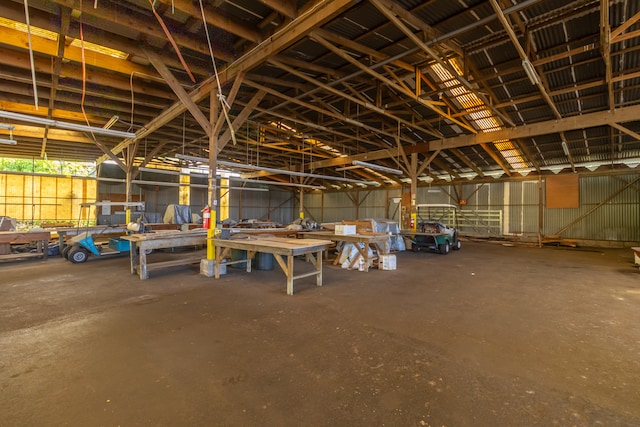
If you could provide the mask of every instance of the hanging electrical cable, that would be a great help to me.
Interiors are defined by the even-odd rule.
[[[151,6],[151,10],[158,21],[166,35],[169,41],[173,47],[179,59],[190,78],[193,83],[196,83],[196,81],[188,66],[183,57],[176,43],[169,30],[166,26],[162,18],[155,9],[154,3],[152,0],[148,0]]]
[[[24,0],[25,13],[27,29],[28,41],[30,60],[34,97],[35,109],[38,110],[38,95],[36,77],[36,73],[35,69],[32,42],[31,34],[30,17],[28,9],[28,0]]]
[[[203,5],[202,0],[199,0],[199,3],[202,16],[203,24],[209,49],[212,62],[217,85],[218,91],[217,95],[220,101],[224,115],[230,131],[233,145],[237,144],[236,136],[233,127],[232,123],[228,114],[228,110],[230,110],[230,106],[227,101],[225,96],[222,93],[222,89],[215,61],[215,57],[213,51],[208,29]]]

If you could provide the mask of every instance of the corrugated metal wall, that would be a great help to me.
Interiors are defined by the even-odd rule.
[[[526,181],[483,184],[467,184],[455,188],[451,185],[439,187],[420,187],[417,192],[417,203],[458,203],[457,198],[465,199],[467,204],[462,207],[463,211],[482,210],[492,210],[501,211],[503,216],[502,235],[509,236],[536,235],[540,226],[540,210],[539,201],[542,200],[542,233],[546,236],[558,234],[568,239],[629,242],[640,242],[640,181],[634,183],[640,174],[611,176],[581,176],[579,180],[580,194],[580,207],[575,209],[550,209],[545,206],[545,182],[536,178]],[[361,205],[358,211],[350,198],[344,193],[309,194],[305,196],[305,207],[317,221],[329,222],[387,216],[385,205],[390,197],[400,197],[400,190],[392,194],[386,190],[374,190],[368,197],[361,196]],[[436,188],[442,190],[435,193]]]
[[[401,189],[392,190],[354,190],[347,193],[321,193],[315,192],[305,194],[304,201],[305,215],[318,222],[324,223],[367,218],[385,218],[400,222],[400,205],[394,202],[393,198],[401,198]],[[353,201],[360,202],[360,207]]]
[[[573,209],[549,209],[544,206],[544,179],[541,192],[538,180],[483,184],[466,184],[455,188],[451,185],[439,187],[439,192],[430,191],[429,187],[419,187],[416,203],[458,203],[458,197],[467,201],[462,210],[494,210],[502,212],[503,223],[501,235],[524,235],[537,233],[539,228],[539,201],[542,197],[542,232],[545,236],[558,234],[568,239],[632,242],[640,242],[640,173],[630,173],[626,175],[606,176],[579,176],[580,207]],[[5,174],[0,177],[0,185],[4,190],[0,205],[3,214],[25,220],[35,219],[52,221],[77,220],[77,205],[90,200],[97,191],[99,199],[124,200],[124,183],[100,182],[95,190],[94,180],[88,178],[44,177],[16,174]],[[335,193],[305,192],[304,201],[305,216],[319,222],[338,222],[344,219],[385,218],[400,221],[399,205],[393,202],[393,197],[401,197],[401,189],[386,190],[355,190],[348,193]],[[236,220],[243,219],[268,220],[287,225],[298,217],[298,192],[270,187],[268,192],[231,190],[229,217]],[[142,184],[133,186],[134,199],[146,201],[146,212],[161,217],[169,204],[178,202],[178,188]],[[192,187],[190,196],[192,211],[197,214],[207,204],[207,189]],[[125,178],[118,168],[105,165],[100,175],[112,178]],[[177,176],[154,174],[142,178],[157,181],[177,182]],[[194,177],[191,184],[206,185],[206,177]],[[125,220],[117,212],[110,222],[121,223]],[[57,207],[52,211],[43,209],[46,204]],[[42,207],[33,208],[35,197]],[[13,194],[20,194],[20,200],[12,200]],[[243,184],[232,181],[233,187]],[[48,190],[54,194],[45,195]]]
[[[291,223],[298,215],[298,203],[295,192],[270,187],[268,192],[263,192],[231,190],[230,197],[229,218],[234,220],[253,219],[264,221],[270,221],[285,225]]]

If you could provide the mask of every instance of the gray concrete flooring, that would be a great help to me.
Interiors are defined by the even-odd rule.
[[[462,250],[446,256],[430,253],[397,253],[397,271],[347,271],[325,264],[324,287],[316,287],[314,278],[300,279],[293,296],[286,296],[284,275],[279,269],[249,273],[232,268],[219,280],[199,276],[196,265],[152,272],[150,280],[142,281],[129,273],[128,258],[94,259],[78,266],[57,258],[0,264],[0,426],[224,426],[636,426],[640,425],[640,273],[629,249],[592,250],[552,248],[510,247],[495,243],[465,242]],[[301,260],[295,261],[297,273],[311,268]]]

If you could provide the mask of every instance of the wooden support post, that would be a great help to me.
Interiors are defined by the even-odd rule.
[[[215,248],[211,239],[214,237],[217,219],[218,206],[217,199],[216,171],[217,167],[218,141],[217,133],[211,132],[209,135],[209,162],[208,185],[208,198],[211,216],[207,233],[207,260],[211,261],[215,260]],[[212,129],[218,118],[220,106],[220,102],[218,98],[218,92],[215,87],[210,94],[210,120]]]

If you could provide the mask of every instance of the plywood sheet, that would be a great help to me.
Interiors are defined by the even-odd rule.
[[[579,174],[571,174],[569,175],[549,176],[545,178],[546,188],[546,208],[579,208]]]

